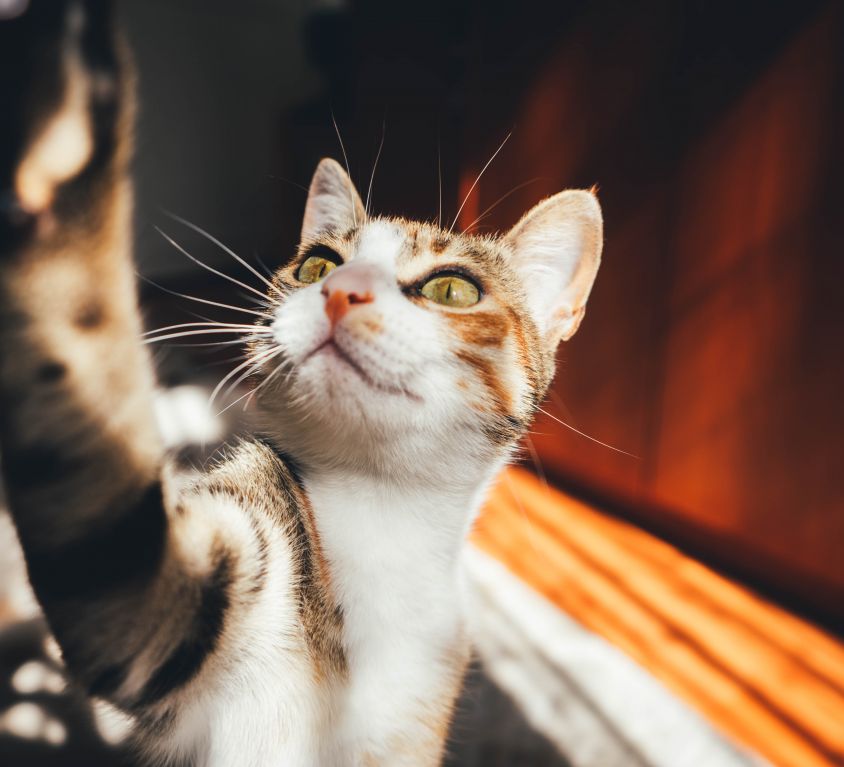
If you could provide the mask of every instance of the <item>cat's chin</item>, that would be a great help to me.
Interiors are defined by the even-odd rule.
[[[329,338],[312,351],[300,366],[300,378],[312,378],[316,376],[325,383],[327,391],[331,394],[341,393],[355,395],[362,386],[365,395],[384,396],[404,399],[421,405],[424,401],[422,396],[398,382],[384,380],[383,375],[377,376],[351,353],[343,348],[334,338]]]

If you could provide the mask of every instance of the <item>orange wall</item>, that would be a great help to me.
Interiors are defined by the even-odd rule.
[[[638,455],[638,461],[591,443],[542,416],[532,438],[547,471],[560,478],[621,501],[625,513],[832,621],[844,620],[844,482],[842,460],[844,365],[844,239],[841,137],[844,133],[842,14],[831,2],[772,38],[767,47],[750,38],[725,43],[698,41],[697,59],[684,49],[684,20],[669,4],[607,26],[600,13],[585,14],[572,23],[508,96],[484,91],[482,68],[474,121],[467,126],[468,157],[460,186],[465,190],[508,130],[514,135],[486,173],[460,219],[465,227],[513,186],[536,179],[501,202],[482,223],[505,228],[538,199],[565,186],[599,184],[607,223],[604,262],[582,330],[562,351],[559,375],[547,406],[550,412],[601,440]],[[711,55],[713,74],[697,61]],[[719,68],[720,55],[736,62]]]

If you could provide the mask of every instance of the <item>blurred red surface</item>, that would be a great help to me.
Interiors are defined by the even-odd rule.
[[[561,350],[559,372],[545,409],[579,429],[639,457],[635,460],[577,436],[543,414],[530,438],[546,471],[560,484],[609,502],[620,512],[730,572],[749,578],[786,602],[839,626],[844,625],[844,478],[840,469],[844,423],[844,300],[844,256],[839,214],[844,204],[844,99],[844,15],[836,3],[825,3],[804,19],[791,19],[762,46],[763,30],[731,45],[716,37],[689,54],[690,20],[668,5],[654,4],[651,14],[631,13],[607,28],[600,13],[582,15],[549,48],[549,54],[514,77],[513,91],[477,108],[478,118],[467,127],[469,154],[460,186],[465,193],[504,134],[513,129],[512,138],[484,174],[460,217],[465,227],[509,190],[533,179],[500,202],[482,223],[505,229],[541,197],[568,186],[599,184],[606,222],[604,260],[581,331]]]

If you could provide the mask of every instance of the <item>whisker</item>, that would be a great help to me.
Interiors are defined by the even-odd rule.
[[[167,288],[140,274],[136,273],[140,279],[169,294],[178,297],[209,305],[234,311],[246,313],[260,317],[265,318],[269,317],[270,315],[255,310],[214,301],[183,293]]]
[[[547,477],[535,446],[531,438],[529,433],[525,433],[524,438],[533,463],[541,482],[544,487],[548,487]]]
[[[274,349],[270,349],[259,353],[256,355],[252,355],[244,362],[238,365],[226,374],[218,383],[212,391],[206,406],[210,409],[216,397],[227,382],[245,368],[254,366],[260,357],[262,359],[266,356]]]
[[[241,291],[236,291],[236,294],[240,297],[256,305],[265,309],[271,309],[272,303],[268,296],[264,294],[260,294],[260,290],[258,293],[261,297],[260,300],[251,295],[246,294]]]
[[[220,248],[248,270],[260,280],[269,288],[281,294],[279,288],[232,250],[215,237],[197,225],[171,212],[164,210],[165,215],[188,227],[204,237]]]
[[[262,301],[266,301],[266,296],[256,289],[206,264],[188,252],[172,238],[157,226],[154,226],[155,230],[180,252],[206,270],[221,277],[258,296]]]
[[[270,375],[249,393],[249,397],[244,405],[244,412],[249,405],[252,399],[269,381],[279,370],[283,368],[287,361],[283,359],[281,363],[272,371]]]
[[[438,157],[438,208],[437,227],[442,228],[442,174],[441,151],[441,140],[438,129],[437,143]]]
[[[474,182],[468,191],[456,214],[449,231],[452,232],[459,218],[459,216],[469,199],[473,191],[479,182],[484,173],[502,149],[512,135],[511,131],[505,138],[481,170]]]
[[[236,405],[244,399],[249,398],[251,399],[251,397],[255,390],[250,390],[245,393],[232,402],[225,406],[222,410],[217,413],[215,417],[219,417],[228,410]]]
[[[548,395],[562,414],[565,419],[570,422],[576,422],[574,415],[561,396],[552,388],[548,390]]]
[[[331,114],[332,120],[338,139],[344,159],[348,176],[351,178],[351,173],[347,154],[339,129],[336,119],[332,109]],[[350,203],[352,209],[354,225],[357,226],[358,224],[354,202],[353,192],[350,186],[349,191]]]
[[[276,180],[281,180],[304,191],[307,195],[308,191],[308,188],[286,177],[273,174],[267,174],[267,177]]]
[[[365,210],[368,216],[369,215],[370,209],[370,202],[374,179],[375,174],[383,147],[385,138],[386,123],[384,119],[382,123],[382,136],[373,166],[366,198],[365,206]]]
[[[261,327],[256,325],[233,323],[224,323],[213,321],[207,321],[203,322],[197,322],[183,323],[166,326],[147,331],[141,335],[148,336],[159,332],[183,328],[196,327],[213,327],[236,328],[247,331]]]
[[[262,382],[259,386],[243,394],[224,408],[217,414],[218,416],[225,412],[230,408],[242,401],[242,400],[247,399],[247,401],[244,406],[244,412],[251,401],[253,397],[258,390],[265,382]],[[277,349],[275,353],[268,358],[262,360],[261,364],[267,361],[283,351],[282,349]],[[286,361],[282,361],[276,370],[284,365]],[[228,390],[231,391],[232,387]]]
[[[253,366],[247,370],[231,383],[222,396],[226,397],[244,380],[258,371],[263,364],[282,353],[283,349],[279,348],[271,349],[266,350],[273,353],[265,354],[262,352],[256,355],[252,358]]]
[[[224,359],[216,360],[202,364],[197,366],[196,370],[208,370],[215,367],[228,366],[242,361],[249,355],[243,354],[238,354],[233,357],[229,357]]]
[[[255,259],[259,264],[270,279],[273,277],[274,273],[266,264],[261,258],[257,252],[253,254]]]
[[[195,330],[178,333],[168,334],[159,337],[151,338],[147,338],[141,341],[142,345],[167,340],[192,336],[197,335],[201,335],[235,333],[245,336],[244,331],[239,329],[227,329],[229,328],[214,329],[210,329]],[[252,332],[258,331],[253,327]]]
[[[215,318],[202,314],[198,312],[192,311],[185,309],[185,313],[194,318],[216,325],[221,322]],[[241,324],[240,322],[235,324]]]
[[[595,443],[605,447],[613,451],[630,457],[636,460],[640,460],[640,457],[636,455],[612,446],[597,439],[579,430],[539,407],[538,410],[553,420],[579,435]]]
[[[271,372],[267,378],[263,381],[252,391],[252,395],[255,395],[272,380],[272,378],[276,375],[283,369],[286,364],[290,364],[288,360],[283,359],[281,363]],[[292,373],[295,368],[292,368],[290,372]]]
[[[542,180],[541,177],[537,177],[518,185],[499,198],[493,203],[470,224],[464,229],[464,233],[468,233],[471,229],[481,221],[496,207],[510,196],[516,192],[532,183]]]
[[[234,346],[242,344],[241,338],[233,341],[225,341],[201,343],[173,343],[163,344],[161,348],[198,348],[224,346]],[[159,339],[148,339],[149,342],[156,341]]]

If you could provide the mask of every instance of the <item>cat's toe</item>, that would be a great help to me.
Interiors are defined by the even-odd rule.
[[[92,180],[111,160],[117,144],[121,67],[112,32],[111,5],[105,2],[44,0],[40,3],[33,3],[13,20],[0,21],[0,96],[8,119],[0,137],[0,189],[3,195],[0,212],[6,226],[14,228],[27,225],[29,217],[45,214],[56,204],[64,186],[76,181]]]

